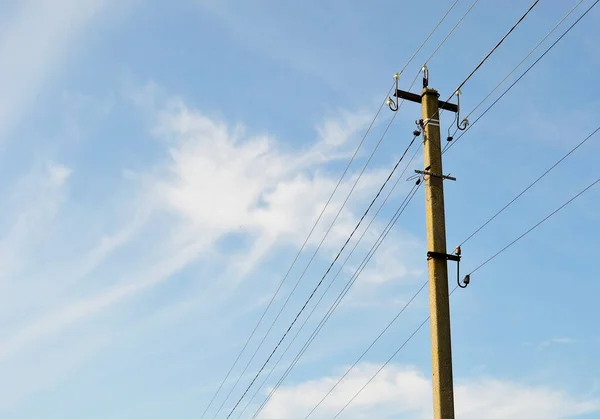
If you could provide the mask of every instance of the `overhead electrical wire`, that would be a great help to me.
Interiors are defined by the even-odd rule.
[[[284,373],[277,383],[271,390],[267,397],[256,412],[253,417],[254,418],[259,414],[301,358],[337,308],[352,286],[356,281],[391,230],[408,205],[412,200],[417,191],[419,185],[415,185],[403,201],[392,218],[382,232],[348,282],[333,302],[324,316]],[[290,343],[286,349],[287,352],[293,342]],[[309,317],[307,317],[304,322],[303,327],[307,322]],[[338,271],[337,276],[341,272],[343,265]],[[327,291],[327,289],[321,296],[321,300]],[[266,383],[266,378],[261,385],[261,387]],[[298,337],[299,330],[294,338]],[[332,283],[330,283],[328,289],[331,287]],[[284,354],[278,359],[281,360]],[[349,260],[349,255],[345,262]],[[313,312],[317,306],[315,305]]]
[[[449,7],[445,13],[422,43],[409,59],[399,73],[402,74],[418,54],[433,35],[449,14],[454,8],[457,4],[459,0],[455,0],[453,4]],[[477,3],[478,0],[474,2]],[[389,97],[389,92],[388,95]]]
[[[572,148],[549,168],[532,182],[504,206],[465,239],[464,239],[459,246],[461,247],[482,230],[499,215],[509,207],[543,178],[547,175],[562,162],[597,133],[600,129],[600,127],[598,127],[590,134],[575,146]]]
[[[365,171],[384,138],[385,132],[380,138],[353,184],[344,201],[327,229],[325,234],[311,256],[306,266],[294,285],[294,286],[284,302],[278,313],[273,320],[253,354],[238,377],[228,394],[213,417],[214,419],[222,409],[236,387],[254,359],[288,303],[319,251],[332,229]],[[294,260],[296,261],[311,236],[308,236],[305,242]],[[281,288],[283,281],[279,286],[275,294],[273,295],[269,304],[271,304]],[[263,318],[269,307],[268,305],[260,318]],[[335,189],[334,193],[344,177],[342,176]],[[376,118],[374,118],[368,130],[373,126]],[[381,105],[376,116],[380,113],[383,105]],[[319,218],[311,231],[315,228],[320,218]],[[327,206],[322,210],[321,215],[323,214]],[[332,193],[328,202],[330,202],[333,195]],[[288,275],[293,266],[288,269]],[[255,327],[255,330],[260,323],[260,320]],[[349,165],[348,165],[344,174],[347,172]],[[358,148],[354,155],[358,152]]]
[[[584,13],[563,32],[560,37],[555,40],[530,66],[497,98],[472,122],[470,124],[459,136],[446,146],[443,152],[445,153],[451,148],[482,118],[527,74],[548,54],[578,23],[600,2],[600,0],[597,0],[586,9]]]
[[[425,61],[419,70],[416,74],[407,90],[410,91],[410,90],[416,82],[421,72],[421,69],[427,66],[443,45],[447,42],[449,38],[460,25],[466,17],[480,0],[475,0],[454,26],[452,28]],[[397,107],[399,108],[404,101],[404,98]],[[395,118],[395,114],[392,120]]]
[[[431,60],[437,53],[441,47],[445,44],[448,39],[459,26],[466,17],[480,0],[474,0],[474,1],[464,14],[461,17],[454,26],[448,33],[446,36],[438,45],[430,55],[425,61],[424,65],[428,64]],[[417,76],[418,78],[418,73]]]
[[[490,51],[471,72],[460,84],[454,91],[448,99],[448,102],[466,83],[482,66],[489,58],[499,47],[505,40],[525,18],[533,9],[539,2],[539,0],[536,0],[529,8],[521,17],[501,39]],[[424,324],[428,320],[425,320],[419,328]],[[412,338],[413,334],[409,339]],[[440,113],[438,110],[438,115]]]
[[[539,0],[536,0],[520,18],[484,57],[479,63],[459,85],[453,91],[446,101],[449,102],[455,95],[459,94],[460,90],[473,76],[493,54],[502,44],[508,37],[520,24],[526,17],[535,7],[539,2]],[[430,119],[438,117],[443,113],[443,109],[438,109]]]
[[[359,390],[338,412],[333,418],[334,419],[340,416],[345,410],[364,390],[376,377],[395,357],[408,343],[420,330],[429,320],[431,316],[427,316],[427,317],[411,334],[395,352],[386,361]]]
[[[600,178],[599,178],[570,199],[555,210],[533,226],[507,245],[479,265],[468,274],[471,275],[486,265],[494,259],[538,227],[572,202],[590,189],[598,183],[600,182]]]
[[[352,277],[351,281],[347,284],[330,307],[325,316],[320,322],[312,333],[308,340],[303,346],[290,365],[262,403],[251,418],[256,418],[264,408],[269,401],[291,371],[299,361],[324,326],[356,280],[360,275],[385,237],[389,232],[389,228],[381,235],[384,237],[379,239],[376,245],[374,245],[369,254],[361,264]],[[399,214],[402,213],[416,192],[414,187],[399,209]],[[265,379],[260,387],[264,386],[266,379]],[[257,396],[258,388],[254,395]],[[288,345],[288,349],[292,345]]]
[[[356,366],[396,321],[408,307],[417,297],[427,285],[429,281],[425,281],[418,290],[378,335],[373,341],[362,353],[356,360],[321,399],[305,417],[305,419],[308,419],[344,379]]]
[[[472,76],[483,64],[492,54],[502,43],[507,37],[516,27],[526,16],[535,6],[539,1],[540,0],[537,0],[537,1],[533,3],[531,7],[528,10],[519,20],[509,31],[497,44],[486,56],[471,73],[467,77],[459,86],[460,87],[455,90],[455,92],[467,82]],[[396,115],[396,113],[395,113],[390,122],[386,128],[380,140],[380,143],[387,132]],[[476,0],[461,19],[459,22],[460,23],[466,14],[467,14],[471,11],[473,7],[477,2],[477,0]],[[447,12],[442,19],[436,26],[432,32],[434,32],[442,21],[443,21],[449,12]],[[448,35],[437,48],[436,51],[443,45],[448,38]],[[451,33],[455,30],[458,25],[458,24],[451,30],[450,34]],[[224,400],[223,404],[219,410],[219,412],[226,401],[228,397]],[[424,43],[419,47],[419,51],[420,50],[425,43]],[[366,164],[361,173],[362,174],[363,173],[365,168],[366,168]],[[240,374],[240,379],[243,374],[244,373]],[[454,7],[454,3],[450,8]],[[417,55],[415,54],[414,53],[413,58]],[[381,106],[378,112],[379,113],[381,109]],[[232,388],[232,391],[228,394],[230,395],[233,390]],[[222,382],[225,382],[227,378],[224,378],[226,379]],[[374,152],[379,144],[379,143],[378,144],[375,149]],[[258,350],[258,348],[255,353],[255,355]],[[288,300],[289,302],[289,296],[288,298],[287,302]],[[272,327],[274,323],[270,326]],[[267,332],[267,336],[268,334],[270,332]],[[251,361],[247,364],[249,365]],[[429,59],[431,59],[432,55]],[[263,337],[263,341],[264,343],[264,339]],[[407,66],[403,67],[406,68]],[[400,106],[399,104],[398,109]],[[307,240],[305,241],[308,241],[308,237]],[[257,324],[256,329],[258,326]],[[238,381],[236,382],[239,382],[239,378]],[[454,94],[455,93],[451,94],[454,95]],[[341,183],[341,178],[340,181]],[[266,309],[265,312],[266,314]],[[280,313],[281,315],[281,310]],[[269,331],[271,330],[270,328]],[[266,339],[266,334],[265,337]],[[260,349],[260,344],[259,347]]]
[[[205,416],[211,406],[243,354],[269,309],[272,305],[279,292],[309,240],[345,176],[367,136],[379,115],[387,99],[394,88],[395,82],[390,88],[383,103],[380,106],[352,157],[340,178],[300,249],[297,253],[289,268],[252,331],[235,360],[202,414],[201,419]],[[223,407],[229,397],[261,347],[290,298],[294,291],[297,287],[298,281],[280,311],[275,320],[271,325],[262,340],[260,344],[229,393],[218,410],[213,417],[214,418]],[[436,31],[459,1],[455,0],[422,43],[413,54],[399,73],[400,76],[408,66],[422,49],[427,42]],[[348,199],[381,142],[391,123],[387,127],[357,179],[337,215],[340,214]],[[322,244],[337,219],[336,216],[326,233],[321,243]],[[319,245],[309,263],[309,266],[318,251],[321,245]],[[395,113],[392,120],[392,122],[395,117]]]
[[[343,412],[364,390],[379,374],[398,354],[412,339],[429,320],[431,316],[427,316],[419,325],[400,346],[386,361],[370,378],[352,397],[338,412],[333,418],[334,419],[340,416]],[[456,290],[459,286],[455,286],[449,294],[451,296]]]
[[[343,252],[355,233],[358,229],[374,204],[405,157],[406,153],[417,137],[416,135],[415,135],[402,155],[399,159],[371,202],[361,217],[351,233],[324,274],[315,287],[312,292],[283,335],[271,352],[267,359],[263,364],[246,389],[236,403],[228,415],[227,418],[231,416],[254,383],[258,377],[262,372],[289,332],[314,296],[316,292]]]
[[[333,196],[341,183],[342,180],[355,157],[358,152],[368,133],[380,112],[383,105],[382,103],[382,105],[379,109],[373,121],[369,127],[359,146],[347,167],[335,188],[334,191],[331,196],[327,202],[327,203],[316,222],[312,229],[303,246],[297,256],[292,265],[292,267],[290,267],[290,272],[293,265],[298,258],[300,253],[301,253],[311,235],[320,219],[322,216],[327,206],[330,202]],[[456,89],[455,92],[467,82],[469,78],[473,77],[472,76],[481,66],[489,57],[499,46],[504,40],[514,29],[525,17],[538,2],[540,0],[536,1],[517,23],[513,27],[492,50],[482,61],[460,85],[459,88]],[[269,305],[263,314],[263,315],[259,321],[259,322],[252,333],[252,334],[244,346],[241,353],[240,354],[236,360],[234,364],[226,377],[223,381],[223,382],[217,391],[218,394],[218,392],[222,387],[224,383],[227,379],[231,372],[235,366],[235,364],[239,359],[239,358],[251,339],[255,332],[258,326],[262,320],[266,312],[270,306],[273,301],[273,300],[277,294],[277,293],[281,287],[282,284],[280,284],[280,286],[277,291],[273,298],[269,304]],[[546,51],[532,66],[536,64],[539,60],[540,59],[561,39],[567,32],[571,30],[574,25],[579,22],[579,20],[588,13],[591,9],[593,7],[597,4],[599,0],[597,0],[578,20],[572,25],[571,26],[554,44],[547,50]],[[490,107],[481,115],[480,116],[471,126],[485,114],[491,107]],[[209,405],[203,414],[204,417],[204,415],[214,400],[214,396]],[[506,90],[501,97],[513,86],[517,83],[513,83],[510,88]],[[520,77],[522,77],[533,67],[531,67]],[[442,21],[440,21],[434,30],[435,31],[441,22]],[[499,98],[491,105],[493,106],[500,98]],[[596,181],[596,182],[588,187],[589,188],[599,181]],[[450,9],[446,14],[444,17],[445,18],[451,9]],[[421,45],[420,49],[421,48],[422,48],[426,41]],[[415,53],[411,59],[412,60],[417,53]],[[457,3],[455,2],[452,6],[451,8]],[[393,87],[393,85],[391,90],[390,88],[390,92],[392,91]],[[286,278],[288,274],[289,276],[289,270],[287,275],[286,273]],[[484,264],[489,262],[490,261],[486,261]],[[476,268],[476,270],[480,268],[483,264],[480,267]],[[570,14],[574,8],[569,12]],[[581,193],[585,192],[585,190],[581,192]],[[430,37],[432,34],[429,35],[429,36]],[[540,43],[544,41],[542,39],[542,41]],[[509,75],[507,77],[511,75],[509,73]],[[519,79],[517,81],[521,79],[519,77]],[[496,88],[494,90],[498,88],[496,86]],[[489,95],[485,98],[489,97]],[[464,133],[460,136],[464,135]],[[544,219],[542,222],[545,221]],[[496,257],[497,255],[493,256]],[[478,1],[474,2],[477,3],[477,2]],[[547,34],[546,38],[548,36]],[[531,54],[530,52],[529,56]],[[404,71],[404,70],[405,69],[401,70]],[[528,233],[527,231],[526,235]],[[471,8],[473,7],[472,5]],[[364,167],[363,170],[364,172]],[[577,197],[573,198],[574,199]],[[506,249],[502,250],[503,251]],[[216,398],[216,393],[215,396]]]
[[[540,0],[535,0],[533,4],[529,8],[521,17],[502,38],[498,42],[490,51],[472,71],[464,80],[454,91],[455,92],[461,89],[466,83],[480,68],[499,47],[516,28],[536,6]]]
[[[461,17],[458,21],[448,33],[445,37],[438,45],[435,49],[430,55],[427,59],[424,64],[425,65],[432,59],[439,50],[446,42],[452,34],[458,27],[469,13],[471,12],[474,7],[479,1],[480,0],[475,0],[467,10]],[[456,1],[446,13],[442,19],[438,23],[432,32],[427,39],[429,39],[435,30],[441,23],[443,21],[450,11],[456,4]],[[404,71],[410,62],[414,59],[417,54],[417,52],[425,45],[425,41],[413,55],[408,62],[401,71],[400,74]],[[394,185],[394,186],[388,195],[388,196],[382,205],[379,209],[377,213],[381,210],[381,208],[385,203],[391,194],[396,185]],[[420,70],[411,84],[409,88],[409,90],[416,81],[420,72]],[[411,163],[418,151],[410,158],[409,164]],[[396,217],[393,221],[395,223],[397,220],[397,216],[399,215],[397,212]],[[360,241],[360,238],[359,240],[356,244],[353,250],[355,249]],[[339,275],[339,273],[343,267],[345,263],[344,261],[344,263],[338,272]],[[363,233],[363,237],[366,232],[368,228],[368,226]],[[347,261],[348,260],[352,253],[352,251],[346,260]],[[414,192],[413,195],[408,199],[411,200],[414,195]],[[386,132],[389,127],[390,124],[387,125]],[[370,222],[372,222],[377,215],[378,214],[376,214],[372,221]],[[401,205],[402,210],[402,212],[404,208]],[[331,285],[331,282],[328,288],[328,290]],[[372,255],[372,254],[370,255],[368,261]],[[386,234],[389,233],[389,229]],[[401,102],[399,106],[400,108],[401,104]],[[356,280],[356,278],[353,279]],[[313,310],[314,312],[314,307]]]
[[[514,73],[536,50],[541,46],[550,35],[554,33],[557,28],[582,4],[584,0],[579,0],[561,19],[526,55],[484,98],[467,114],[465,118],[469,118],[491,95]]]
[[[327,287],[313,307],[311,311],[305,319],[292,338],[285,349],[262,382],[257,388],[252,396],[243,409],[238,418],[245,412],[260,390],[274,371],[306,325],[323,299],[337,279],[348,261],[355,251],[369,229],[387,202],[412,162],[421,147],[419,147],[410,159],[383,201],[374,215],[354,245],[354,246],[338,269],[336,274],[330,282]],[[280,379],[276,386],[271,391],[271,393],[277,390],[282,381],[285,379],[293,367],[318,333],[337,306],[331,306],[326,315],[317,328],[312,334],[307,342]],[[410,200],[413,193],[413,187],[401,204],[399,209],[392,219],[397,216],[399,211],[403,211]],[[350,287],[360,274],[359,269],[363,265],[364,260],[350,279],[344,290],[339,294],[341,294]],[[388,230],[392,221],[391,220],[381,234],[379,238],[373,246],[374,248]],[[338,296],[337,303],[343,297]]]
[[[458,22],[450,31],[429,57],[424,65],[426,65],[446,42],[450,36],[460,24],[478,2],[480,0],[475,0],[468,9],[463,15]],[[386,134],[394,120],[397,113],[394,114],[390,121],[383,132],[382,139]],[[438,23],[428,38],[432,35],[435,30],[445,18],[456,3],[456,1]],[[425,44],[425,41],[419,48],[402,70],[399,74],[400,75],[407,67],[411,60],[412,61],[419,51]],[[411,84],[410,89],[416,81],[418,77],[418,72],[417,75]],[[401,107],[404,100],[402,100],[398,106],[397,110]],[[245,410],[249,404],[249,402],[246,406]],[[392,90],[390,88],[390,93]]]
[[[540,40],[536,46],[531,49],[528,53],[494,88],[465,116],[466,120],[501,86],[544,42],[551,34],[555,32],[558,27],[580,6],[584,0],[580,0],[576,5],[572,7],[554,27]],[[443,153],[455,143],[448,142],[444,148]],[[452,139],[460,129],[457,126],[453,134],[447,136]],[[453,142],[455,142],[471,128],[470,126]],[[480,118],[474,121],[472,125]]]
[[[519,240],[532,231],[575,199],[600,181],[600,178],[566,203],[564,204],[547,217],[545,218],[514,241],[486,261],[471,272],[472,273],[479,269],[503,252]],[[453,94],[454,95],[475,73],[516,27],[527,15],[535,6],[540,1],[538,0],[532,4],[532,5],[527,11],[509,31],[496,45],[458,87]],[[398,353],[427,321],[429,316],[417,329],[394,354],[392,357]],[[353,401],[356,396],[354,396],[342,410],[334,417],[338,417],[345,408]],[[577,20],[579,21],[599,0],[597,0],[584,14]],[[392,359],[391,357],[378,372],[379,373]],[[363,388],[363,389],[371,382],[374,377],[372,377],[369,381]],[[456,286],[450,294],[456,290]],[[569,30],[574,26],[573,24]],[[362,391],[362,389],[358,392]]]
[[[593,187],[600,182],[600,177],[548,215],[508,244],[499,251],[472,270],[469,275],[471,275],[486,265],[494,259],[545,222]],[[431,318],[428,315],[423,322],[416,328],[402,344],[370,378],[352,397],[333,418],[337,418],[376,377],[398,354],[427,322]],[[448,295],[452,295],[458,287],[457,284]]]
[[[287,370],[285,374],[280,379],[274,388],[263,402],[252,418],[256,418],[260,412],[264,409],[276,390],[280,386],[291,370],[297,363],[301,357],[306,351],[326,322],[331,316],[334,311],[339,305],[344,296],[347,294],[351,286],[362,272],[391,229],[389,226],[383,235],[373,247],[365,259],[355,273],[350,283],[346,285],[342,292],[334,302],[325,317],[320,323]],[[406,207],[415,195],[419,185],[415,185],[408,198],[398,210],[396,215],[390,223],[392,227],[395,223]]]
[[[373,126],[385,104],[385,99],[380,106],[362,138],[359,144],[351,158],[328,199],[299,250],[282,280],[280,281],[279,285],[245,343],[236,358],[234,362],[211,399],[209,403],[201,415],[201,419],[205,416],[208,411],[227,380],[240,359],[243,353],[254,336],[259,326],[262,322],[266,314],[270,308],[296,263],[300,255],[306,246],[314,231],[338,189],[361,148],[368,134]],[[222,409],[223,405],[221,406],[215,415]],[[357,183],[362,173],[362,171],[356,181]],[[223,403],[229,398],[230,392]]]
[[[319,217],[315,223],[305,242],[296,256],[284,279],[281,282],[276,292],[271,299],[271,300],[247,341],[230,370],[222,382],[202,416],[203,417],[221,389],[237,363],[243,352],[252,338],[265,315],[278,293],[294,265],[309,239],[317,224],[338,187],[359,149],[357,149],[352,159],[338,183],[326,205],[323,209]],[[220,411],[237,385],[267,337],[274,325],[296,288],[302,276],[301,276],[280,311],[275,320],[271,325],[259,345],[257,349],[244,369],[244,371],[239,375],[238,379],[218,410],[213,417],[214,419]],[[435,32],[458,2],[458,0],[455,1],[446,12],[433,29],[425,40],[413,54],[413,55],[398,74],[400,76]],[[392,117],[371,155],[371,158],[382,141],[394,120],[397,113],[395,113]],[[380,112],[385,101],[384,100],[361,142],[361,145]],[[354,185],[355,186],[371,159],[370,157],[362,170]],[[321,242],[321,245],[331,229],[337,218],[337,215]],[[437,48],[430,58],[438,51],[441,46],[445,43],[449,36],[449,34]],[[461,22],[479,0],[474,3],[461,19],[459,23]],[[353,190],[353,187],[350,192],[338,214],[338,216]],[[309,262],[309,266],[320,247],[319,245]],[[394,88],[395,83],[388,92],[387,98]],[[458,25],[457,23],[450,33],[454,31]],[[307,265],[304,272],[308,269]]]

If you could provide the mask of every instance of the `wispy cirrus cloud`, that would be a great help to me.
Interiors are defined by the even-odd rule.
[[[56,1],[46,0],[27,0],[18,3],[11,11],[10,18],[0,29],[0,59],[3,63],[0,69],[0,90],[4,93],[0,99],[0,140],[4,139],[6,134],[18,121],[32,104],[51,76],[59,69],[67,55],[81,38],[81,34],[93,19],[106,7],[110,0],[60,0]],[[0,10],[8,6],[0,6]]]
[[[110,340],[119,337],[117,325],[135,321],[133,312],[151,310],[144,300],[169,288],[170,296],[150,311],[138,333],[156,334],[168,324],[172,325],[198,311],[223,310],[223,304],[241,299],[236,312],[226,314],[234,322],[236,316],[263,305],[273,291],[272,282],[252,275],[265,259],[302,242],[337,182],[336,175],[328,169],[328,164],[348,155],[367,121],[363,115],[344,114],[339,120],[329,119],[316,129],[316,141],[293,148],[278,139],[259,134],[248,134],[242,125],[228,125],[187,106],[181,98],[162,99],[153,97],[141,111],[150,114],[149,132],[163,148],[163,157],[149,169],[135,172],[122,167],[125,178],[113,187],[121,193],[109,197],[113,214],[80,206],[69,190],[69,181],[81,175],[58,163],[46,164],[37,179],[55,198],[19,187],[23,199],[15,205],[15,213],[23,213],[24,209],[41,210],[31,197],[39,197],[45,205],[57,201],[40,220],[48,230],[29,229],[43,237],[32,242],[22,239],[23,261],[27,261],[28,269],[16,275],[14,270],[5,274],[4,309],[23,313],[17,321],[3,326],[0,336],[0,370],[7,381],[14,366],[32,361],[48,346],[60,342],[71,346],[73,339],[88,341],[99,327],[104,337],[101,344],[110,346]],[[325,256],[337,249],[355,223],[365,197],[370,196],[388,170],[376,168],[367,171],[355,193],[324,246]],[[357,175],[351,173],[340,187],[309,245],[313,249],[337,211]],[[252,280],[256,301],[248,299],[240,285]],[[9,249],[19,249],[15,237],[0,237]],[[86,356],[72,356],[83,362],[96,351],[84,345]],[[23,382],[19,395],[28,396],[27,384]],[[126,203],[114,199],[124,194],[131,197]],[[111,225],[111,235],[96,225]],[[51,269],[38,270],[47,260]],[[60,363],[58,353],[48,355]],[[282,274],[271,270],[271,279]],[[33,294],[26,291],[33,288],[42,291]]]

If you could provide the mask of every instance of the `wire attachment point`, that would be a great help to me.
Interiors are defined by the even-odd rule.
[[[390,97],[389,96],[386,100],[386,104],[389,108],[391,110],[395,113],[398,109],[398,104]]]
[[[415,170],[415,173],[422,175],[428,175],[432,177],[440,178],[446,180],[456,181],[457,180],[456,178],[449,175],[441,175],[432,173],[427,170],[423,171],[419,170]]]
[[[418,119],[420,120],[415,120],[415,124],[417,125],[417,130],[416,128],[413,132],[413,135],[416,137],[420,135],[421,134],[423,130],[424,124],[422,119]]]
[[[385,102],[389,109],[394,112],[398,111],[399,107],[399,99],[397,95],[395,100],[388,96],[388,97]],[[395,81],[395,90],[397,93],[399,83],[400,73],[396,72],[393,77]]]
[[[453,261],[457,262],[457,280],[458,286],[462,288],[466,288],[466,287],[470,281],[469,275],[464,279],[462,285],[460,279],[460,269],[461,251],[460,246],[455,249],[454,254],[449,254],[427,251],[427,260],[433,259],[437,259]]]

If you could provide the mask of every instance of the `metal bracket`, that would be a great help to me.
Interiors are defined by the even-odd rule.
[[[456,249],[454,254],[449,254],[437,252],[429,251],[427,253],[427,260],[433,259],[437,259],[453,261],[457,262],[457,282],[458,286],[462,288],[466,288],[470,281],[470,277],[468,274],[465,278],[461,284],[460,277],[460,270],[461,250],[459,245]]]
[[[440,175],[432,173],[428,171],[415,170],[415,173],[423,175],[428,175],[434,177],[443,179],[447,180],[456,181],[456,178],[448,175]]]
[[[459,262],[461,258],[459,255],[448,254],[436,252],[428,251],[427,254],[427,258],[428,260],[433,259],[438,259],[449,260]]]
[[[421,103],[422,98],[421,95],[409,92],[396,89],[394,96],[401,99],[407,100],[418,103]],[[439,108],[445,110],[456,113],[458,112],[458,108],[457,104],[453,104],[448,102],[438,101],[439,105]]]

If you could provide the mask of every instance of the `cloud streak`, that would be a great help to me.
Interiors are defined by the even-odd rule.
[[[50,77],[59,67],[71,48],[80,39],[80,34],[94,17],[98,15],[109,1],[105,0],[29,0],[20,2],[9,22],[0,29],[0,60],[3,64],[0,69],[0,89],[3,93],[0,99],[0,142],[13,126],[22,118]]]

